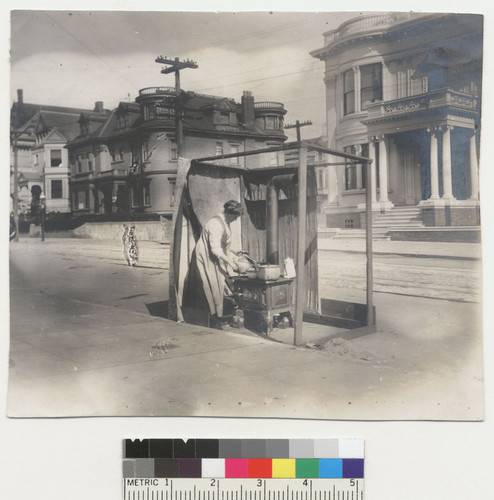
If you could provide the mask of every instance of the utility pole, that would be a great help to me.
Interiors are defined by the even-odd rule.
[[[284,125],[284,129],[287,129],[296,128],[297,136],[297,142],[300,142],[301,140],[300,128],[304,126],[307,126],[312,125],[311,121],[300,122],[298,119],[295,124],[288,124]]]
[[[176,132],[177,156],[180,157],[183,152],[183,136],[182,113],[182,106],[180,82],[180,70],[188,68],[195,69],[199,66],[192,60],[180,61],[178,57],[169,60],[167,57],[160,56],[154,61],[160,64],[166,64],[170,67],[163,68],[160,72],[164,74],[175,73],[175,89],[176,95],[175,116]]]

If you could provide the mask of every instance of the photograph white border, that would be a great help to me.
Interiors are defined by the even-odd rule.
[[[400,9],[436,12],[471,12],[485,15],[484,99],[482,120],[481,177],[484,288],[483,303],[485,379],[486,408],[484,422],[369,422],[284,420],[266,419],[170,418],[8,419],[6,413],[9,335],[7,279],[2,294],[1,309],[4,331],[0,339],[0,391],[1,409],[0,426],[2,442],[0,457],[4,479],[0,491],[2,497],[15,500],[31,496],[35,498],[85,500],[89,498],[121,499],[121,439],[126,438],[150,437],[291,438],[361,437],[365,439],[365,499],[370,500],[392,499],[399,490],[401,500],[421,498],[430,499],[474,498],[491,489],[492,464],[494,460],[493,389],[494,348],[491,332],[494,326],[493,289],[494,264],[492,260],[494,242],[493,197],[486,195],[486,186],[494,186],[494,172],[490,164],[494,142],[492,138],[494,110],[488,92],[494,77],[489,47],[493,47],[494,7],[488,2],[467,2],[430,0],[399,5]],[[2,157],[8,159],[8,110],[11,104],[8,77],[8,51],[9,9],[81,9],[80,2],[39,2],[7,1],[1,5],[2,57],[4,68],[2,81]],[[327,2],[308,0],[302,3],[272,1],[268,3],[254,0],[249,2],[166,2],[167,10],[254,10],[331,11],[337,6]],[[163,10],[164,2],[90,1],[84,2],[84,9]],[[350,0],[344,3],[344,11],[377,10],[396,10],[396,2],[354,2]],[[5,244],[1,266],[4,277],[8,276],[7,249]],[[0,230],[7,234],[7,209],[3,206]],[[9,185],[5,166],[3,187]],[[2,197],[2,204],[8,202],[8,194]]]

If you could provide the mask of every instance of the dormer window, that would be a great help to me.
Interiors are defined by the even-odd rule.
[[[81,135],[88,135],[89,133],[89,125],[87,121],[85,120],[84,120],[80,122],[80,125]]]
[[[118,128],[120,129],[125,128],[129,126],[129,121],[127,113],[123,113],[118,116]]]
[[[228,125],[230,122],[230,113],[228,112],[222,111],[219,113],[218,122],[219,124]]]

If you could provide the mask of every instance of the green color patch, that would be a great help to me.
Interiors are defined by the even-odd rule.
[[[319,459],[296,459],[296,478],[319,478]]]

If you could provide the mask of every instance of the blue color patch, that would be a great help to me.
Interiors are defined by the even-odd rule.
[[[319,459],[319,478],[342,478],[343,470],[343,459]]]

